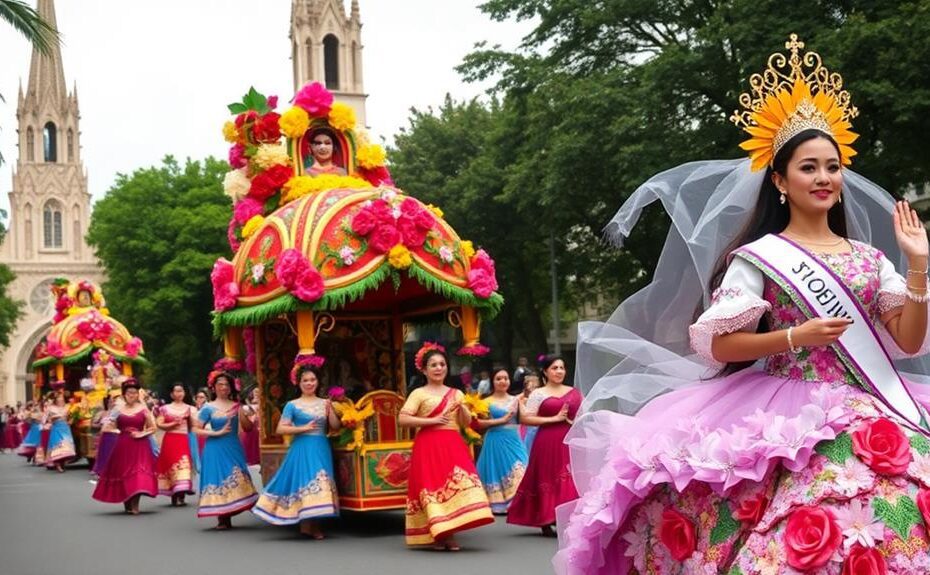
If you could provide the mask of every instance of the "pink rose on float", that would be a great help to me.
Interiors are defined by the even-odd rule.
[[[233,169],[241,168],[246,166],[248,162],[247,158],[245,156],[245,147],[241,144],[235,144],[229,149],[228,162]]]
[[[214,302],[214,309],[219,310],[226,310],[235,307],[237,298],[239,294],[239,289],[234,279],[234,270],[232,264],[227,260],[220,258],[215,263],[211,275],[211,283],[213,288]]]
[[[864,422],[851,436],[854,453],[875,472],[884,475],[896,475],[903,474],[907,469],[912,457],[909,441],[898,425],[886,418],[880,418],[869,422]]]
[[[398,244],[400,240],[400,234],[395,226],[391,225],[380,225],[372,232],[369,238],[369,242],[373,250],[379,253],[385,253],[389,252],[391,248]]]
[[[681,562],[689,558],[695,551],[697,544],[694,527],[691,521],[680,513],[672,509],[668,509],[663,512],[659,535],[661,541],[669,551],[671,556],[677,561]]]
[[[418,227],[414,219],[403,214],[397,221],[397,227],[404,245],[410,248],[418,248],[424,244],[428,231]]]
[[[137,357],[140,352],[142,348],[142,342],[140,338],[136,337],[132,337],[125,345],[125,350],[128,356],[133,357]]]
[[[374,229],[378,222],[373,210],[371,208],[371,204],[358,211],[354,216],[351,222],[351,228],[354,233],[361,236],[365,236],[371,232]]]
[[[49,339],[47,347],[47,353],[51,356],[59,359],[64,356],[64,351],[63,347],[59,341]]]
[[[480,269],[488,272],[493,278],[496,274],[495,264],[485,250],[479,248],[476,252],[471,261],[471,269]]]
[[[884,557],[876,547],[867,547],[857,544],[850,549],[842,567],[842,575],[887,575],[887,565]]]
[[[840,529],[831,513],[823,508],[811,506],[803,506],[796,509],[789,517],[785,528],[784,541],[788,565],[797,570],[806,571],[819,568],[825,565],[841,545],[843,537]]]
[[[267,104],[270,109],[273,109],[277,107],[278,100],[278,96],[276,95],[272,95],[267,97]]]
[[[315,267],[310,266],[305,270],[298,283],[292,291],[294,296],[306,302],[311,302],[319,300],[323,295],[325,290],[323,277]]]
[[[235,222],[242,225],[249,221],[252,217],[263,214],[263,207],[262,203],[255,199],[247,197],[236,203],[233,210]]]
[[[232,252],[238,251],[240,244],[236,236],[236,230],[239,225],[235,219],[236,218],[231,219],[227,228],[227,240],[229,245]]]
[[[314,82],[306,85],[296,94],[293,100],[293,104],[302,108],[312,117],[318,118],[328,116],[333,102],[333,95],[323,85],[318,82]]]
[[[497,281],[484,270],[478,269],[472,269],[468,274],[468,287],[473,291],[475,295],[481,298],[487,298],[491,296],[497,287]]]
[[[306,259],[300,251],[291,247],[281,252],[275,265],[274,270],[279,282],[289,290],[295,286],[309,264]]]

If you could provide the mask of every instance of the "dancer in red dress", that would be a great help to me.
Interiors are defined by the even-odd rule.
[[[533,442],[527,470],[510,506],[507,522],[511,524],[540,527],[544,535],[555,536],[552,526],[556,523],[555,507],[576,499],[578,494],[571,476],[568,446],[563,443],[582,401],[582,396],[575,388],[565,385],[566,370],[564,362],[559,356],[544,356],[541,360],[541,376],[545,384],[532,392],[525,405],[521,408],[520,421],[525,425],[538,426],[539,430]]]
[[[92,498],[107,503],[123,503],[126,513],[138,516],[141,494],[156,498],[158,491],[155,468],[155,459],[151,446],[149,436],[155,431],[155,422],[151,413],[140,399],[140,385],[136,379],[128,378],[122,384],[122,392],[125,403],[117,412],[116,422],[119,432],[119,437],[106,465],[101,471]]]
[[[193,467],[188,433],[192,426],[192,418],[193,408],[184,402],[186,391],[182,384],[177,383],[172,386],[171,395],[172,403],[160,407],[156,421],[156,425],[165,432],[156,465],[159,494],[171,497],[171,503],[174,507],[186,505],[185,496],[194,493],[192,486]]]
[[[418,428],[412,452],[408,488],[406,515],[406,541],[408,545],[433,545],[435,549],[457,551],[461,548],[454,538],[454,533],[494,522],[488,499],[470,454],[458,428],[468,426],[471,418],[467,410],[462,408],[463,393],[445,384],[448,373],[448,361],[443,347],[427,342],[418,353],[416,364],[427,380],[427,384],[412,391],[399,414],[400,426]]]

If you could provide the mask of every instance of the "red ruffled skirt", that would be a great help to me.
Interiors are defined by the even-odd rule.
[[[406,513],[406,541],[408,545],[427,545],[454,533],[494,522],[488,499],[468,449],[460,434],[456,430],[426,428],[419,431],[415,439],[411,457]]]
[[[167,432],[164,436],[156,465],[156,470],[159,494],[171,496],[178,493],[193,494],[192,483],[192,468],[189,439],[187,433],[177,433]]]
[[[119,435],[112,453],[100,473],[97,484],[92,496],[96,500],[108,503],[123,503],[138,493],[153,497],[159,494],[155,470],[156,464],[149,437],[133,438],[130,432],[124,431]]]

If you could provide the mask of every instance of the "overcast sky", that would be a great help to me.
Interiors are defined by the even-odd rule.
[[[103,196],[118,174],[157,164],[165,154],[197,159],[212,155],[224,158],[227,150],[220,128],[229,115],[225,105],[239,99],[252,84],[262,93],[279,95],[283,105],[293,94],[289,38],[290,0],[161,0],[155,3],[138,0],[56,0],[57,21],[63,37],[62,55],[69,90],[77,83],[81,116],[81,140],[84,165],[89,175],[89,189],[95,200]],[[407,123],[409,109],[439,105],[447,92],[459,99],[480,95],[484,87],[464,83],[453,69],[479,40],[514,48],[531,27],[526,23],[494,23],[477,9],[480,0],[361,0],[364,86],[369,95],[367,113],[372,136],[389,138]],[[0,92],[7,102],[0,102],[0,150],[7,161],[0,169],[0,207],[8,208],[7,192],[12,188],[11,169],[17,160],[15,116],[19,83],[27,85],[31,46],[4,23],[0,23]]]

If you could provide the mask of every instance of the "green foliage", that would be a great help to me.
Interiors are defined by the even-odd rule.
[[[575,309],[600,297],[608,309],[648,281],[667,232],[667,218],[657,209],[648,209],[623,251],[612,249],[600,240],[601,231],[620,204],[650,175],[691,160],[744,157],[737,144],[746,136],[728,121],[751,74],[763,70],[770,53],[783,50],[789,33],[798,33],[808,49],[820,52],[829,69],[842,73],[862,115],[853,123],[860,136],[853,168],[895,193],[930,180],[930,147],[922,144],[930,108],[930,45],[922,40],[930,33],[930,0],[894,0],[882,3],[838,0],[731,0],[720,2],[683,2],[632,0],[487,0],[481,7],[493,20],[522,19],[537,23],[516,52],[480,45],[458,68],[467,79],[498,81],[487,102],[446,102],[437,110],[413,111],[408,128],[398,135],[389,157],[397,183],[408,192],[441,206],[459,233],[484,245],[497,260],[502,289],[509,302],[495,326],[500,346],[509,349],[509,342],[540,350],[544,347],[548,296],[548,237],[555,237],[563,309]]]
[[[14,281],[15,275],[6,264],[0,264],[0,348],[8,347],[10,343],[9,339],[23,313],[24,302],[11,298],[8,293],[10,284]]]
[[[711,532],[709,540],[711,545],[717,545],[725,542],[736,533],[740,530],[740,523],[733,515],[728,505],[725,501],[721,501],[717,507],[718,517],[717,522]]]
[[[826,457],[832,462],[839,465],[843,465],[847,459],[853,456],[852,441],[851,436],[845,432],[841,432],[835,439],[819,443],[815,448],[816,452]]]
[[[251,110],[263,114],[270,112],[271,108],[268,104],[267,97],[257,91],[254,87],[250,87],[249,91],[243,98],[241,102],[232,103],[228,105],[229,112],[234,115],[237,115]]]
[[[226,225],[230,216],[230,205],[222,190],[222,180],[229,166],[224,162],[210,158],[202,162],[187,161],[183,167],[169,155],[160,166],[137,170],[130,176],[120,175],[114,185],[94,207],[88,238],[109,274],[105,290],[111,312],[145,343],[146,355],[151,363],[148,382],[162,389],[176,380],[195,386],[201,384],[220,351],[212,337],[210,320],[213,301],[210,274],[216,258],[230,255],[226,237]]]

